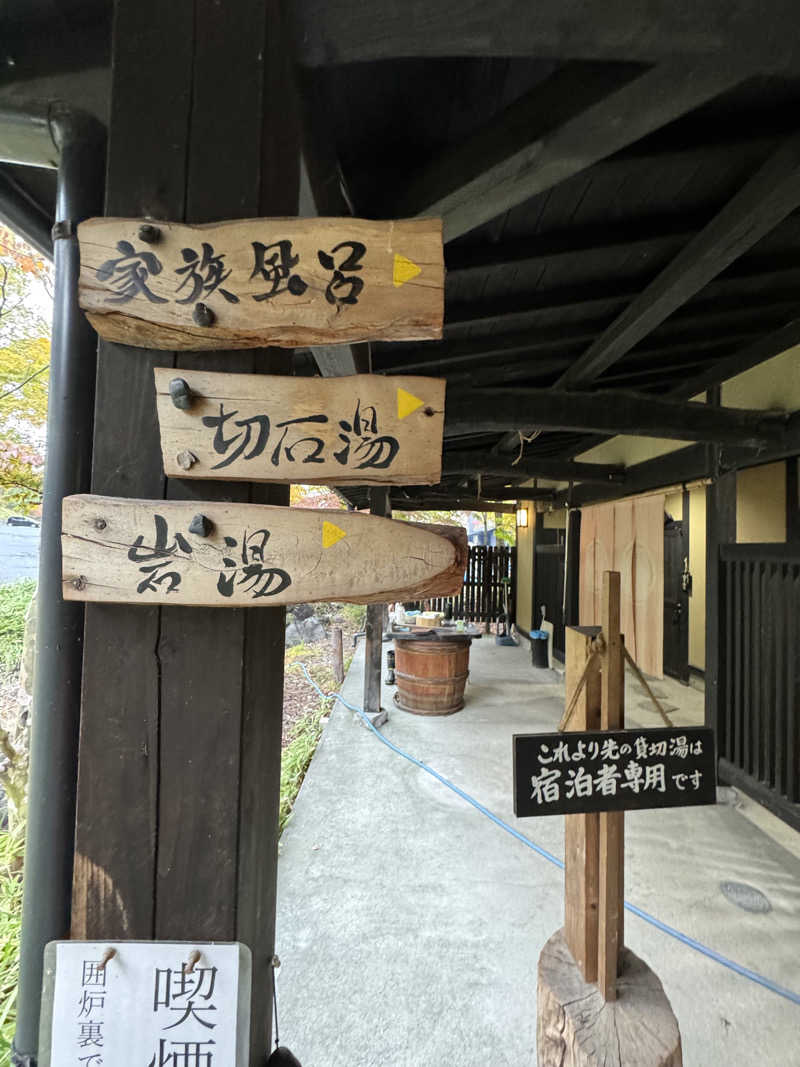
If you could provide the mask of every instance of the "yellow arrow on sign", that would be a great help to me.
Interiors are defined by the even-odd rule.
[[[397,401],[398,419],[403,419],[418,409],[423,405],[424,401],[407,391],[398,387],[397,392]]]
[[[342,539],[347,536],[346,532],[332,522],[327,521],[323,521],[322,530],[322,540],[323,548],[328,548],[332,546]]]
[[[401,286],[421,273],[422,268],[406,257],[400,254],[396,253],[394,257],[393,274],[393,283],[396,288]]]

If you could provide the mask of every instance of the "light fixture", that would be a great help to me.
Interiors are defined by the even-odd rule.
[[[517,507],[516,514],[516,524],[518,528],[525,528],[528,524],[528,511],[527,506],[520,506]]]

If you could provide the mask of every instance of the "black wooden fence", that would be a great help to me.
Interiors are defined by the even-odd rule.
[[[454,597],[432,599],[428,602],[431,610],[444,612],[452,605],[452,618],[470,621],[497,621],[504,612],[504,578],[511,579],[507,584],[511,618],[514,618],[514,606],[516,549],[509,546],[486,546],[478,545],[469,547],[468,560],[461,593]]]
[[[795,545],[720,545],[720,686],[717,730],[721,777],[748,792],[800,830],[800,667],[797,642],[800,635],[800,549]]]

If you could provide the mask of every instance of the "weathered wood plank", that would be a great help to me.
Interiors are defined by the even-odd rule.
[[[435,484],[440,481],[445,388],[444,379],[366,375],[324,379],[283,376],[208,373],[197,370],[175,373],[161,369],[155,375],[158,411],[165,470],[169,477],[325,484]],[[172,382],[185,382],[189,392],[186,409],[176,406],[171,395]],[[172,387],[183,394],[183,386]]]
[[[273,346],[290,347],[370,340],[424,340],[442,337],[444,278],[441,221],[434,219],[375,222],[357,219],[255,219],[190,226],[175,222],[153,224],[141,219],[90,219],[78,226],[81,255],[80,304],[102,337],[134,346],[195,350]]]
[[[597,980],[598,916],[599,813],[565,815],[565,912],[564,935],[570,951],[585,981],[593,982]],[[565,632],[565,692],[569,697],[574,692],[591,652],[592,634],[568,626]],[[570,722],[570,730],[594,730],[600,727],[600,673],[594,670],[589,675]]]
[[[161,699],[159,813],[156,885],[156,937],[160,939],[205,938],[236,939],[238,846],[242,830],[238,817],[243,745],[241,735],[246,668],[245,612],[200,611],[175,604],[162,610],[158,649]],[[221,7],[210,0],[195,0],[192,96],[187,162],[185,222],[258,215],[262,115],[259,88],[263,72],[264,5],[256,0],[235,0],[235,8]],[[189,369],[253,371],[256,353],[222,351],[198,355],[188,352],[178,354],[175,374],[186,374]],[[204,499],[248,502],[247,486],[216,483],[204,487]],[[197,486],[170,477],[166,494],[168,500],[190,500],[197,495]],[[297,183],[293,178],[292,150],[286,145],[287,215],[296,209]],[[265,686],[260,710],[266,723],[273,699],[269,686]],[[250,943],[255,961],[272,947],[253,939]],[[262,995],[254,989],[254,1016],[264,1011]],[[238,106],[231,110],[225,102],[239,96]],[[268,790],[271,784],[265,773],[261,788]],[[201,782],[214,782],[213,789],[202,788]],[[213,656],[198,654],[212,648]],[[277,204],[269,210],[283,213]]]
[[[86,610],[85,643],[73,890],[72,937],[152,939],[155,919],[155,845],[157,838],[159,764],[160,672],[157,650],[161,614],[156,605],[136,612],[124,605],[92,604]],[[160,0],[117,0],[115,7],[111,108],[109,131],[106,212],[180,218],[184,213],[194,17],[193,0],[178,0],[165,6]],[[170,352],[140,352],[134,361],[127,350],[108,342],[99,343],[92,485],[94,491],[131,496],[160,497],[164,482],[159,460],[158,426],[151,390],[153,364],[172,365]]]
[[[600,812],[599,863],[598,955],[598,986],[606,1002],[616,1000],[620,954],[624,944],[624,812]],[[624,658],[623,641],[620,632],[620,572],[605,571],[603,577],[602,609],[601,613],[602,635],[605,642],[601,671],[601,728],[605,731],[622,730],[624,726]]]
[[[455,527],[452,538],[415,525],[356,513],[216,502],[132,500],[75,495],[64,501],[62,535],[64,594],[67,599],[190,606],[264,606],[333,600],[368,603],[451,595],[460,588],[466,551],[465,532]]]

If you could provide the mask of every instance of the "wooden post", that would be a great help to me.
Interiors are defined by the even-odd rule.
[[[615,1000],[621,950],[624,942],[624,812],[601,812],[599,816],[599,906],[598,929],[598,986],[606,1002]],[[620,626],[620,572],[604,572],[603,579],[602,614],[602,634],[605,645],[602,655],[601,676],[601,729],[606,730],[620,730],[624,728],[624,656]]]
[[[565,815],[565,935],[567,944],[586,982],[595,982],[597,978],[598,936],[598,916],[599,812]],[[568,627],[566,631],[565,690],[568,704],[582,675],[591,651],[592,641],[599,631],[597,627]],[[568,725],[571,730],[596,730],[600,728],[600,671],[591,671]]]
[[[335,627],[332,632],[333,660],[334,674],[337,685],[341,686],[344,680],[343,647],[343,637],[341,627]]]
[[[720,586],[720,545],[736,542],[736,472],[732,471],[719,476],[706,490],[706,640],[705,725],[716,730],[719,737],[721,682],[726,672],[726,649],[720,640],[720,609],[722,592]]]
[[[375,726],[379,724],[375,718],[381,718],[381,674],[382,640],[385,610],[385,604],[370,604],[367,608],[366,623],[364,681],[364,696],[363,705],[365,713],[374,717]],[[370,514],[389,517],[391,513],[389,490],[385,487],[371,487],[370,492]]]
[[[623,945],[624,867],[624,812],[565,816],[565,927],[550,938],[539,957],[537,995],[537,1062],[543,1067],[557,1064],[572,1067],[599,1067],[608,1063],[646,1067],[682,1067],[682,1053],[679,1027],[660,982],[650,968]],[[624,649],[620,626],[620,573],[604,572],[603,587],[600,673],[589,671],[584,688],[575,705],[570,722],[573,729],[623,730],[624,726]],[[600,627],[568,628],[566,632],[566,698],[567,708],[592,651],[593,641]]]
[[[269,1045],[276,880],[285,611],[281,608],[227,610],[92,603],[87,607],[73,898],[72,936],[93,939],[242,940],[254,953],[250,1065],[262,1064]],[[106,215],[199,220],[297,213],[299,142],[293,119],[288,53],[277,0],[231,0],[223,6],[199,0],[117,0],[115,7]],[[152,367],[176,365],[171,353],[135,353],[103,341],[99,350],[92,490],[126,497],[179,499],[197,495],[189,483],[163,481]],[[285,354],[254,352],[180,357],[179,366],[279,373],[288,369]],[[202,485],[205,498],[288,504],[288,488],[219,483]]]

